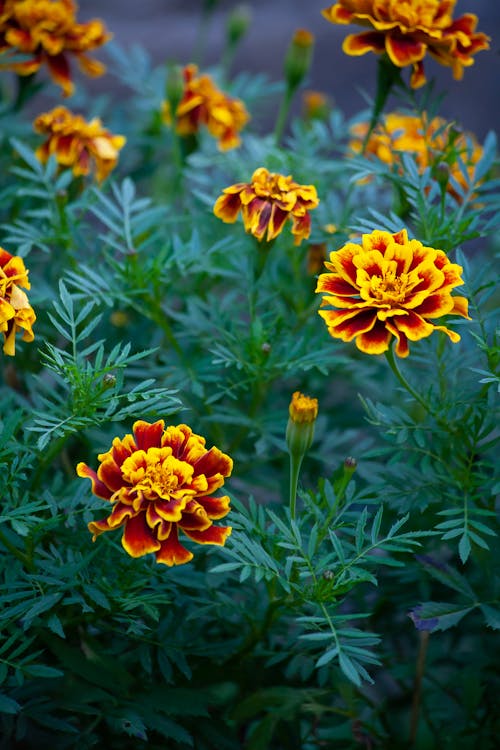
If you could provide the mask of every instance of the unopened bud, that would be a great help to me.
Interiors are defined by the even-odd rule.
[[[331,102],[327,96],[321,92],[310,90],[303,93],[303,110],[305,119],[310,120],[326,120],[331,109]]]
[[[440,186],[442,190],[445,190],[448,184],[450,175],[450,169],[449,165],[445,162],[441,162],[434,166],[432,172],[433,176]]]
[[[311,64],[314,41],[314,35],[306,29],[299,29],[295,32],[286,54],[284,66],[286,80],[290,90],[294,91],[304,78],[309,70]]]
[[[297,456],[303,457],[310,447],[312,443],[314,435],[314,427],[318,412],[318,403],[317,399],[306,396],[297,391],[293,394],[289,409],[289,418],[286,431],[286,440],[290,454]]]
[[[261,346],[261,351],[266,355],[270,353],[272,348],[270,343],[266,341],[267,342],[263,342]]]
[[[357,467],[357,463],[356,458],[348,456],[344,461],[344,473],[352,476],[354,473]]]
[[[236,46],[241,39],[246,34],[251,22],[251,11],[249,6],[245,5],[238,5],[231,13],[227,22],[227,37],[229,45],[232,47]]]
[[[102,382],[103,386],[105,389],[109,389],[115,386],[116,384],[116,376],[112,373],[106,373],[103,377]]]
[[[324,571],[322,575],[324,579],[328,581],[333,580],[334,576],[334,574],[332,570],[328,569]]]

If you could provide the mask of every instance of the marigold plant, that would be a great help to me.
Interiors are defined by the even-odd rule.
[[[9,62],[8,54],[1,59],[0,66],[14,71],[19,75],[25,76],[36,73],[45,63],[53,80],[61,87],[65,96],[70,96],[74,90],[69,60],[74,57],[82,71],[91,76],[101,76],[105,70],[104,65],[86,54],[101,46],[111,38],[101,20],[94,19],[85,23],[77,23],[76,16],[78,5],[72,0],[5,0],[0,7],[0,53],[6,53],[27,55],[28,59],[22,62],[15,61]]]
[[[473,134],[461,132],[441,117],[428,118],[425,112],[420,116],[393,112],[386,115],[365,141],[369,126],[368,122],[361,122],[354,125],[351,130],[353,137],[348,146],[354,154],[362,152],[366,155],[372,155],[388,165],[397,167],[402,172],[401,154],[408,153],[414,156],[421,173],[428,167],[435,168],[444,165],[448,170],[448,178],[446,182],[446,190],[459,201],[460,197],[452,182],[458,183],[463,189],[467,188],[467,176],[469,181],[473,179],[476,165],[483,155],[483,149]],[[465,176],[462,169],[466,170]]]
[[[175,118],[172,117],[171,106],[168,100],[164,102],[162,108],[163,118],[166,124],[171,125],[174,118],[176,132],[182,136],[196,134],[203,125],[208,131],[218,142],[218,147],[222,152],[240,146],[241,139],[239,134],[249,120],[249,115],[243,102],[236,98],[228,96],[217,87],[210,76],[206,74],[198,75],[198,66],[191,64],[185,67],[183,72],[184,86],[182,96],[176,108]]]
[[[411,84],[412,88],[419,88],[426,83],[423,60],[427,52],[441,64],[452,68],[454,78],[462,79],[464,67],[472,66],[476,52],[489,48],[489,38],[483,33],[475,31],[478,20],[474,14],[467,13],[454,20],[453,15],[456,0],[410,0],[403,2],[396,0],[340,0],[324,10],[323,15],[330,22],[340,24],[359,24],[369,30],[347,36],[343,44],[344,53],[358,57],[368,52],[386,53],[394,65],[400,68],[412,66]]]
[[[405,229],[395,234],[377,230],[362,236],[362,244],[348,243],[330,254],[330,261],[325,263],[330,272],[319,275],[316,292],[324,294],[321,305],[332,309],[318,311],[327,326],[331,336],[347,341],[355,340],[358,349],[369,354],[381,354],[389,349],[392,337],[396,339],[396,354],[401,358],[409,355],[409,342],[425,338],[436,330],[445,332],[453,342],[458,342],[461,336],[442,325],[435,325],[432,320],[450,314],[468,318],[468,303],[466,298],[450,294],[454,288],[463,284],[460,266],[451,262],[443,251],[425,246],[417,240],[409,240]]]
[[[309,237],[311,229],[311,220],[309,212],[320,204],[314,185],[301,185],[293,181],[292,177],[269,172],[266,168],[260,167],[254,171],[250,183],[239,183],[224,189],[214,206],[214,214],[227,223],[234,223],[241,212],[245,230],[260,241],[265,238],[269,242],[276,238],[281,232],[287,219],[292,219],[292,232],[296,246]]]
[[[93,539],[104,532],[123,527],[122,545],[130,556],[139,557],[154,552],[157,562],[172,566],[189,562],[194,556],[178,540],[178,529],[182,530],[188,538],[200,544],[224,545],[232,527],[213,526],[213,520],[221,519],[229,513],[229,496],[214,497],[212,493],[224,485],[224,478],[230,476],[233,464],[231,458],[215,447],[207,451],[204,438],[196,434],[185,424],[166,427],[163,420],[152,423],[139,420],[133,424],[133,434],[127,434],[123,439],[115,438],[110,451],[97,455],[101,465],[96,472],[81,461],[77,467],[78,476],[91,479],[93,493],[111,503],[114,507],[108,518],[89,523],[89,530],[94,534]]]
[[[30,284],[28,280],[28,272],[21,257],[14,256],[0,247],[0,329],[4,340],[3,349],[4,353],[11,356],[15,356],[15,334],[22,331],[22,340],[29,342],[33,341],[34,337],[32,326],[36,319],[36,316],[23,289],[30,289]]]
[[[96,117],[87,122],[81,115],[75,115],[63,106],[59,106],[48,112],[39,115],[34,122],[33,126],[36,132],[48,136],[43,144],[36,149],[36,154],[42,163],[46,163],[50,156],[54,155],[57,161],[61,166],[71,168],[75,176],[86,175],[94,168],[98,182],[103,181],[116,166],[120,150],[127,140],[121,135],[114,135],[103,127],[100,119]]]

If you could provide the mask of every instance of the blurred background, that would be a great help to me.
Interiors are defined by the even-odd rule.
[[[306,28],[314,34],[316,41],[313,62],[306,87],[327,93],[348,117],[367,107],[362,92],[373,98],[375,90],[377,56],[370,54],[356,58],[345,55],[340,47],[345,36],[356,31],[360,27],[332,25],[322,17],[321,10],[331,4],[326,0],[253,0],[243,3],[232,0],[108,0],[81,0],[78,18],[82,22],[94,17],[102,18],[119,46],[126,50],[136,43],[145,48],[156,66],[167,61],[185,64],[192,61],[199,46],[200,19],[207,5],[213,5],[202,56],[203,68],[219,63],[225,44],[226,25],[229,14],[238,6],[245,5],[250,12],[251,22],[248,31],[237,52],[232,68],[233,75],[241,71],[266,74],[273,81],[281,78],[284,55],[292,35],[299,28]],[[482,139],[491,128],[499,132],[500,97],[500,0],[457,0],[454,18],[466,12],[475,13],[479,18],[478,29],[491,37],[490,50],[479,52],[472,67],[466,68],[462,81],[454,81],[450,68],[444,68],[429,57],[425,63],[428,80],[435,79],[437,92],[446,94],[440,113],[448,119],[453,119]],[[98,89],[104,91],[115,85],[108,76],[99,80]]]

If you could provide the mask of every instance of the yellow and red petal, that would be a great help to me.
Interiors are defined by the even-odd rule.
[[[153,447],[159,447],[161,443],[161,438],[163,434],[165,425],[164,420],[159,420],[154,423],[149,423],[143,420],[139,420],[134,423],[133,428],[137,449],[145,451]]]
[[[416,89],[420,88],[425,85],[427,79],[426,79],[423,62],[419,61],[419,62],[413,64],[413,68],[412,73],[410,79],[410,84],[411,88]],[[399,355],[402,356],[408,356],[407,355]]]
[[[345,54],[352,56],[360,56],[369,52],[382,53],[385,51],[385,34],[380,31],[369,31],[356,34],[348,35],[344,40],[342,47]]]
[[[200,544],[211,544],[223,546],[232,531],[232,527],[220,527],[212,525],[207,529],[203,531],[199,531],[183,529],[188,537]]]
[[[217,520],[226,516],[230,510],[230,496],[210,497],[205,496],[197,498],[198,503],[202,506],[211,520]]]
[[[377,320],[377,312],[371,308],[363,311],[350,311],[346,314],[344,311],[340,311],[334,323],[331,315],[337,311],[319,311],[319,314],[327,320],[329,333],[333,336],[340,338],[346,342],[350,341],[361,333],[365,333],[373,328]]]
[[[315,291],[321,293],[325,293],[333,295],[335,297],[347,298],[359,295],[359,291],[357,287],[344,279],[335,274],[327,273],[323,273],[318,277],[317,284]]]
[[[471,320],[470,316],[468,314],[468,300],[464,297],[458,296],[456,297],[452,297],[453,307],[449,314],[455,315],[459,315],[466,318],[466,319]]]
[[[170,567],[176,565],[180,565],[188,563],[193,558],[193,554],[182,545],[178,539],[177,528],[174,524],[169,535],[161,544],[160,550],[156,552],[156,561],[167,565]]]
[[[216,201],[214,205],[213,212],[216,216],[226,223],[234,223],[236,220],[241,209],[241,201],[239,195],[223,194]]]
[[[146,513],[141,513],[128,519],[125,525],[122,540],[122,546],[129,555],[135,558],[160,550],[161,544],[156,538],[146,522]]]
[[[435,326],[425,320],[421,316],[410,310],[407,315],[394,317],[393,319],[395,327],[407,337],[410,341],[416,341],[427,337],[432,334]]]
[[[90,478],[92,485],[92,493],[103,499],[110,500],[113,493],[108,486],[99,479],[97,473],[89,467],[83,462],[79,462],[76,468],[77,475],[83,478]]]
[[[185,510],[183,512],[181,521],[179,522],[179,526],[184,530],[188,529],[189,530],[202,531],[208,528],[212,525],[212,521],[209,518],[203,506],[195,500],[191,500],[186,506]]]
[[[355,342],[358,349],[365,353],[373,355],[378,355],[383,353],[388,350],[390,341],[392,337],[391,333],[384,324],[377,320],[376,324],[370,330],[360,334],[356,337]]]
[[[461,339],[460,335],[456,332],[451,330],[444,326],[435,326],[434,329],[442,332],[446,334],[450,339],[453,343],[458,343]]]
[[[329,21],[333,23],[342,24],[350,24],[354,18],[354,13],[345,8],[339,3],[335,3],[334,5],[321,11],[322,15]]]
[[[214,446],[203,454],[199,459],[194,462],[193,466],[195,475],[204,474],[210,483],[210,477],[220,476],[225,477],[230,477],[233,467],[233,462],[231,458]]]
[[[292,233],[295,237],[294,245],[299,245],[303,239],[307,239],[310,235],[311,229],[311,216],[307,213],[303,216],[294,216],[292,228]]]
[[[385,49],[392,63],[398,67],[405,67],[421,61],[424,57],[426,53],[427,47],[424,43],[415,38],[410,35],[406,36],[393,34],[395,35],[387,34],[385,41]]]
[[[97,475],[104,485],[114,492],[120,489],[124,484],[124,479],[121,470],[112,457],[109,457],[102,461],[97,471]]]
[[[413,308],[415,313],[416,313],[424,318],[437,318],[452,312],[453,308],[453,299],[448,292],[437,292],[426,297],[420,301],[418,305]]]
[[[88,527],[89,531],[93,534],[92,541],[95,541],[97,537],[101,534],[111,530],[108,524],[107,518],[99,521],[93,521],[88,523]]]
[[[50,73],[53,79],[63,90],[63,96],[68,97],[72,95],[74,90],[74,85],[72,81],[69,64],[65,54],[63,53],[54,56],[48,55],[44,56]]]

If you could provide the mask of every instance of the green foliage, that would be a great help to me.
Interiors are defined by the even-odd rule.
[[[293,116],[283,139],[263,131],[259,115],[274,116],[285,85],[245,72],[229,80],[229,57],[211,73],[222,89],[243,99],[253,118],[236,150],[221,151],[206,128],[184,140],[164,124],[161,113],[169,66],[154,68],[145,50],[110,48],[110,70],[129,91],[120,101],[79,93],[79,106],[128,138],[114,173],[101,185],[58,164],[55,154],[43,166],[35,153],[41,139],[31,132],[30,114],[6,87],[0,111],[7,137],[0,139],[1,247],[24,260],[32,287],[26,292],[37,316],[32,344],[17,337],[15,359],[2,354],[0,394],[0,734],[6,750],[30,748],[195,748],[199,750],[318,750],[323,747],[495,748],[499,689],[495,645],[500,624],[498,550],[497,412],[499,351],[495,328],[497,282],[493,261],[498,242],[499,178],[495,136],[488,134],[473,172],[453,145],[442,155],[451,180],[405,153],[397,167],[350,151],[351,126],[371,112],[346,121],[339,107],[323,119]],[[93,540],[87,525],[109,515],[110,505],[75,474],[79,461],[96,470],[97,455],[110,450],[114,438],[130,434],[135,420],[186,423],[235,461],[223,490],[231,495],[231,535],[223,548],[182,540],[195,555],[190,564],[169,568],[151,556],[130,557],[120,543],[122,528]],[[411,344],[411,354],[396,371],[388,360],[360,352],[353,343],[330,338],[319,316],[311,246],[331,252],[360,233],[402,230],[425,244],[445,251],[462,269],[471,320],[449,323],[462,337],[455,345],[439,332]],[[311,238],[295,247],[288,222],[273,243],[258,243],[238,221],[227,225],[213,215],[213,205],[226,186],[248,181],[258,165],[316,187],[321,203],[312,213]],[[302,465],[296,513],[287,507],[289,462],[285,437],[290,397],[296,389],[320,400],[314,442]],[[418,97],[399,82],[394,92],[411,113],[438,115],[441,99],[429,85]],[[37,101],[38,82],[24,78],[23,96]]]

